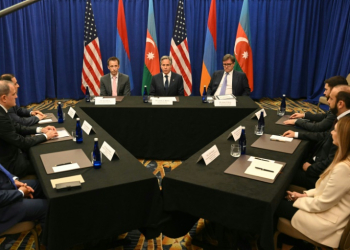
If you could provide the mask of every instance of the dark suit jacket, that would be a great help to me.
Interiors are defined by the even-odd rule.
[[[14,106],[8,110],[8,113],[10,117],[13,121],[21,124],[26,126],[30,126],[38,123],[39,122],[39,118],[36,116],[31,116],[30,114],[31,110],[28,110],[28,109],[16,106]]]
[[[320,132],[327,131],[332,128],[335,119],[338,117],[329,111],[327,113],[323,114],[313,114],[309,112],[305,113],[305,115],[304,119],[307,119],[311,121],[307,121],[302,119],[298,119],[295,124],[295,125],[305,129],[312,132]]]
[[[248,80],[245,73],[237,71],[234,70],[232,76],[232,94],[236,96],[249,96],[250,94],[250,88],[248,84]],[[207,94],[210,95],[215,95],[215,93],[219,85],[224,74],[224,70],[221,70],[214,72],[211,78],[211,80],[208,87]]]
[[[130,96],[130,83],[129,76],[125,74],[118,72],[118,77],[117,92],[118,96]],[[100,96],[112,96],[111,76],[110,73],[101,77],[100,82]]]
[[[163,73],[159,73],[159,74],[153,76],[151,82],[150,91],[149,95],[154,96],[184,96],[184,93],[183,80],[182,76],[176,73],[172,72],[171,73],[171,78],[169,81],[169,85],[167,93],[165,92],[164,88],[163,77]]]
[[[298,139],[304,139],[309,140],[317,142],[316,146],[316,150],[313,156],[317,156],[315,160],[307,170],[305,175],[312,177],[319,177],[320,173],[321,175],[325,169],[330,165],[334,158],[337,148],[338,147],[333,144],[333,140],[330,132],[334,129],[334,124],[329,131],[321,132],[299,132]],[[350,114],[346,115],[350,117]]]
[[[23,137],[23,135],[28,135],[36,133],[36,127],[28,127],[12,122],[9,116],[1,106],[0,108],[0,163],[7,169],[12,173],[16,172],[12,170],[16,168],[16,165],[21,163],[21,158],[24,157],[20,149],[24,150],[28,150],[30,147],[42,142],[46,141],[46,137],[44,135],[40,135],[31,137]]]
[[[22,221],[40,219],[42,213],[47,211],[47,205],[46,201],[40,202],[36,202],[39,200],[33,199],[24,199],[22,193],[15,189],[8,177],[0,170],[0,233],[1,233],[12,227],[14,225]],[[34,197],[37,198],[42,198],[43,194],[38,181],[36,180],[30,180],[26,181],[23,181],[33,188],[35,190]],[[36,218],[34,217],[39,216]]]

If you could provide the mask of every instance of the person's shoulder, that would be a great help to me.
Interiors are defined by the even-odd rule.
[[[233,70],[234,74],[242,76],[243,76],[247,75],[245,73],[240,71],[234,70],[234,72]]]
[[[104,75],[101,77],[101,81],[103,79],[108,79],[110,77],[110,73],[108,73]]]
[[[119,72],[120,77],[128,78],[130,77],[126,74],[122,73]]]

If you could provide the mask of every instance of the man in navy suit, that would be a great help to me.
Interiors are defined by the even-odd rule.
[[[250,88],[248,84],[248,80],[245,73],[233,70],[235,62],[234,56],[230,55],[231,54],[226,54],[223,58],[223,64],[224,70],[215,71],[212,76],[208,87],[207,94],[210,95],[225,95],[232,94],[236,96],[250,96]]]
[[[160,60],[162,72],[152,77],[150,89],[150,96],[184,96],[184,93],[183,80],[182,76],[178,74],[171,71],[172,67],[172,58],[169,56],[162,56],[161,60]]]
[[[105,75],[100,78],[100,96],[130,96],[130,83],[129,76],[125,74],[118,72],[120,66],[120,62],[118,58],[116,57],[110,57],[107,62],[108,68],[110,71],[110,73]]]
[[[38,123],[38,122],[47,117],[43,113],[37,110],[32,110],[21,107],[20,107],[16,105],[8,110],[8,113],[11,119],[16,122],[26,126],[30,126]],[[17,89],[17,93],[20,86],[17,81],[16,77],[12,74],[5,74],[1,75],[0,80],[5,80],[12,81]]]
[[[23,221],[32,221],[39,220],[43,229],[47,211],[47,200],[43,199],[44,197],[43,193],[37,180],[29,180],[21,182],[16,179],[18,178],[9,173],[0,163],[0,234],[16,224]]]

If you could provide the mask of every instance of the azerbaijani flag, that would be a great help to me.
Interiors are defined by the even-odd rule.
[[[242,8],[241,13],[240,19],[237,31],[235,44],[234,53],[236,60],[234,67],[235,70],[242,71],[246,74],[252,92],[253,90],[253,55],[252,50],[250,44],[251,39],[250,38],[250,28],[249,9],[249,5],[248,0],[244,0]]]
[[[145,85],[147,86],[148,94],[149,92],[152,76],[157,74],[160,73],[160,69],[159,54],[157,44],[157,40],[155,23],[153,3],[153,0],[149,0],[148,21],[147,32],[145,52],[143,76],[142,81],[141,92],[143,95],[143,90]]]
[[[132,72],[131,68],[130,59],[129,46],[128,42],[127,29],[124,10],[123,1],[124,0],[119,0],[118,8],[117,23],[116,49],[116,56],[120,61],[120,67],[119,71],[128,75],[129,76],[130,84],[130,88],[132,91],[134,86],[133,83]]]
[[[209,83],[211,79],[211,76],[217,68],[217,38],[216,11],[216,0],[212,0],[209,12],[205,43],[201,77],[200,90],[201,95],[202,95],[205,84],[208,88]]]

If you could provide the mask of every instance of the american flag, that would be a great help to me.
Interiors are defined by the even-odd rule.
[[[82,75],[82,81],[81,88],[84,93],[87,85],[90,91],[90,95],[94,94],[97,97],[100,93],[100,78],[103,74],[103,68],[100,49],[99,40],[97,34],[93,11],[92,9],[91,0],[87,0],[86,3],[85,17],[84,38],[84,53]]]
[[[184,4],[184,0],[179,0],[176,16],[173,35],[171,42],[170,55],[173,59],[172,66],[173,64],[172,71],[181,74],[184,80],[184,88],[185,96],[191,95],[192,89],[192,75],[190,61],[188,45],[187,38],[187,33],[185,19]]]

